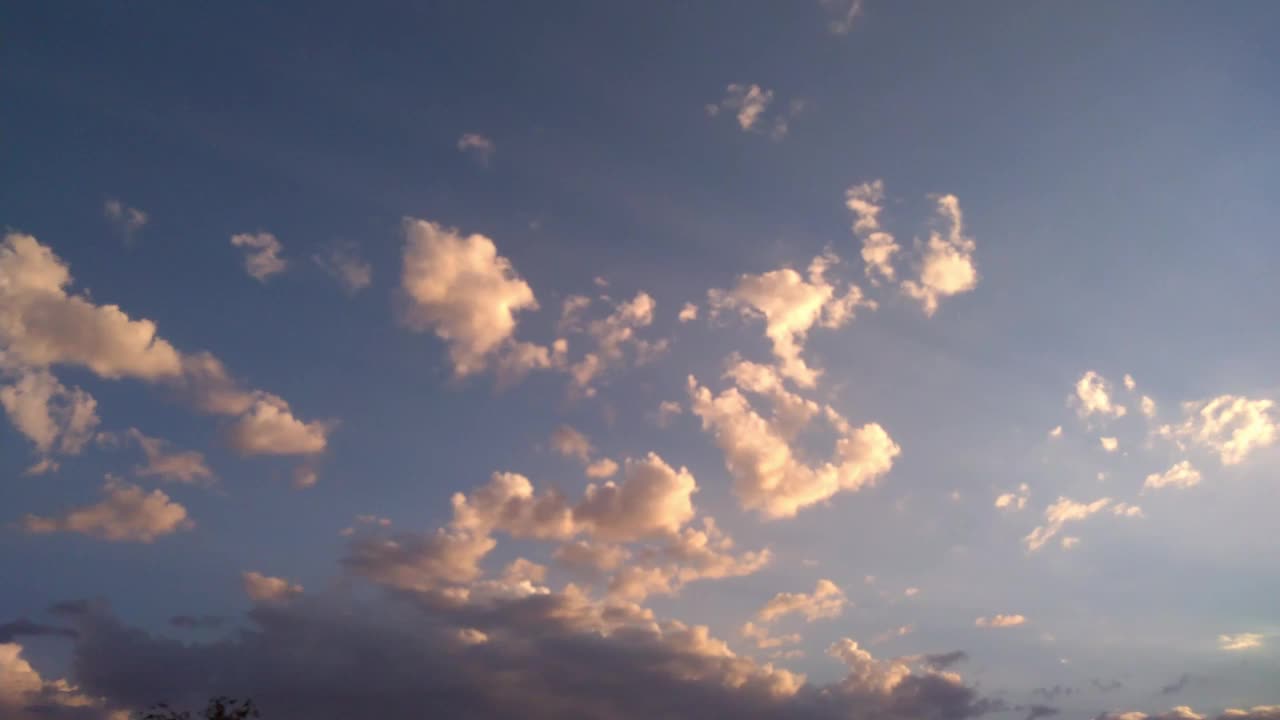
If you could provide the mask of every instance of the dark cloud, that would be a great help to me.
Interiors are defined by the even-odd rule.
[[[935,654],[926,654],[923,658],[923,662],[929,667],[936,670],[944,670],[958,663],[968,659],[968,655],[963,651],[958,650],[950,652]]]
[[[1108,693],[1120,689],[1124,687],[1124,683],[1119,680],[1113,680],[1105,683],[1099,679],[1094,678],[1090,680],[1094,688],[1103,693]]]
[[[271,720],[347,720],[353,717],[405,720],[427,717],[470,718],[586,718],[606,720],[727,717],[814,720],[873,716],[887,720],[962,720],[996,709],[967,686],[939,673],[911,674],[900,680],[883,670],[892,662],[867,659],[840,682],[827,685],[800,684],[799,678],[734,654],[700,629],[673,623],[656,624],[647,612],[635,606],[604,607],[565,593],[462,601],[442,595],[396,594],[375,601],[342,595],[300,599],[290,604],[259,605],[250,613],[248,627],[213,643],[183,643],[128,626],[100,606],[77,614],[78,637],[74,643],[72,679],[89,695],[105,698],[112,708],[142,708],[159,701],[194,707],[213,694],[253,697]]]
[[[1172,695],[1181,692],[1192,680],[1192,675],[1184,673],[1172,683],[1164,686],[1160,690],[1160,695]]]
[[[1061,696],[1068,696],[1076,692],[1075,688],[1055,684],[1054,686],[1047,688],[1036,688],[1032,690],[1032,695],[1040,697],[1050,701]]]
[[[1059,714],[1060,710],[1054,707],[1040,704],[1033,704],[1029,706],[1021,708],[1027,712],[1026,720],[1036,720],[1040,718],[1053,716]]]
[[[24,636],[52,636],[75,637],[76,633],[73,629],[62,627],[35,623],[23,618],[16,621],[0,624],[0,643],[11,643],[16,638]]]
[[[174,627],[189,630],[214,630],[219,629],[226,624],[226,618],[214,615],[193,616],[185,615],[178,615],[170,618],[169,624]]]

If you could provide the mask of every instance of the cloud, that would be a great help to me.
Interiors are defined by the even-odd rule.
[[[563,456],[576,458],[584,464],[590,463],[594,449],[588,438],[580,432],[567,425],[561,425],[553,433],[550,439],[551,449]]]
[[[97,504],[72,510],[58,517],[44,517],[28,514],[22,520],[21,527],[26,533],[41,534],[60,532],[73,532],[113,542],[134,542],[149,543],[160,537],[194,527],[194,523],[188,519],[187,510],[181,505],[173,501],[162,491],[154,490],[149,493],[134,485],[110,477],[103,487],[105,498]]]
[[[765,335],[771,341],[774,354],[779,361],[779,372],[802,388],[814,387],[821,370],[809,367],[801,356],[807,333],[816,324],[826,328],[839,328],[853,319],[857,309],[861,307],[872,309],[876,307],[873,301],[863,299],[861,290],[851,283],[844,295],[837,295],[837,288],[826,279],[826,271],[838,260],[833,254],[816,257],[810,264],[806,278],[791,268],[782,268],[757,275],[742,275],[731,290],[712,289],[707,293],[713,315],[722,310],[737,310],[745,317],[759,317],[765,320]]]
[[[1226,634],[1222,634],[1218,636],[1219,649],[1227,651],[1235,651],[1255,649],[1262,647],[1263,635],[1259,633],[1248,633]]]
[[[978,617],[975,621],[975,626],[985,628],[1001,628],[1018,626],[1026,623],[1026,618],[1020,614],[998,614],[991,617]]]
[[[21,369],[17,371],[17,380],[12,384],[0,387],[0,403],[13,426],[32,442],[38,454],[52,465],[50,458],[53,454],[77,455],[93,436],[100,421],[97,412],[97,403],[93,397],[78,387],[68,389],[46,370]]]
[[[133,237],[148,223],[149,217],[147,213],[137,208],[127,206],[117,199],[109,199],[104,202],[103,211],[104,215],[123,235],[127,241],[132,241]]]
[[[717,106],[721,109],[736,112],[736,119],[741,129],[749,131],[755,128],[771,102],[774,94],[772,90],[762,88],[756,84],[744,85],[734,83],[727,86],[725,96]]]
[[[586,540],[578,540],[559,545],[553,556],[557,563],[571,570],[592,576],[618,569],[631,555],[630,551],[618,545]]]
[[[141,477],[156,477],[166,480],[184,483],[194,483],[214,479],[214,474],[205,463],[204,455],[197,451],[178,451],[170,449],[170,443],[159,438],[150,437],[132,427],[128,432],[128,436],[136,442],[143,451],[146,458],[146,464],[135,467],[134,473]]]
[[[107,713],[99,699],[85,695],[75,686],[63,679],[48,681],[23,657],[23,646],[18,643],[0,643],[0,715],[7,720],[60,720],[129,720],[126,713]]]
[[[1017,493],[1004,493],[997,497],[994,503],[995,508],[1010,510],[1021,510],[1025,508],[1029,498],[1029,487],[1027,483],[1020,483]]]
[[[1082,503],[1061,496],[1044,511],[1045,524],[1036,528],[1023,539],[1029,552],[1037,551],[1062,530],[1066,523],[1082,520],[1108,507],[1112,502],[1110,498],[1102,498],[1090,503]]]
[[[0,644],[12,643],[17,637],[67,637],[74,638],[76,634],[74,629],[31,622],[25,619],[20,619],[15,621],[0,624]]]
[[[1153,473],[1146,476],[1143,487],[1147,489],[1157,489],[1165,487],[1188,488],[1199,484],[1201,477],[1200,472],[1192,466],[1189,461],[1184,460],[1173,465],[1163,473]]]
[[[221,616],[211,615],[194,616],[188,615],[177,615],[169,618],[169,624],[173,627],[186,630],[200,631],[201,630],[218,630],[227,624],[227,618]]]
[[[664,401],[659,404],[656,420],[658,427],[666,427],[673,418],[683,413],[683,409],[679,403],[675,401]]]
[[[922,660],[929,668],[936,670],[945,670],[956,664],[964,661],[968,659],[968,655],[963,651],[958,650],[945,653],[923,655]]]
[[[58,364],[71,364],[86,367],[100,377],[111,379],[130,377],[152,381],[177,376],[181,371],[180,356],[173,346],[157,336],[155,323],[147,320],[132,320],[115,305],[95,305],[84,297],[67,294],[66,288],[72,281],[68,268],[51,250],[29,235],[9,232],[0,248],[0,343],[9,364],[37,368]]]
[[[763,623],[768,623],[792,613],[802,615],[809,623],[821,619],[838,617],[843,611],[848,602],[844,593],[833,581],[826,579],[819,579],[812,594],[783,592],[776,594],[756,613],[756,619]]]
[[[425,220],[406,219],[404,225],[405,239],[401,285],[408,302],[402,319],[411,330],[431,331],[447,344],[456,377],[463,377],[484,370],[492,355],[513,338],[519,312],[539,308],[532,289],[517,273],[509,260],[499,255],[492,240],[478,233],[464,237],[458,230]]]
[[[298,584],[294,584],[282,578],[267,576],[255,571],[242,572],[242,582],[245,593],[252,600],[256,602],[278,602],[287,600],[303,592],[303,587]]]
[[[1027,712],[1026,720],[1036,720],[1043,717],[1048,717],[1060,714],[1060,710],[1050,706],[1038,704],[1033,704],[1024,708]]]
[[[1049,431],[1049,437],[1055,439],[1062,437],[1063,429],[1060,424]]]
[[[579,322],[579,315],[588,308],[590,303],[580,296],[572,296],[566,300],[560,324],[561,331],[569,333],[585,333],[591,342],[591,349],[577,362],[565,368],[577,392],[589,397],[595,395],[594,382],[609,368],[623,363],[630,348],[636,365],[644,365],[667,351],[668,344],[666,340],[650,341],[639,338],[635,332],[652,324],[656,303],[648,293],[641,291],[632,300],[618,303],[607,316],[592,321],[583,327]]]
[[[327,437],[332,424],[321,421],[304,422],[293,414],[287,402],[277,396],[266,393],[260,393],[249,408],[231,428],[228,434],[228,441],[232,449],[243,456],[260,455],[307,455],[323,452],[327,445]]]
[[[1187,706],[1177,706],[1166,712],[1157,714],[1149,714],[1137,711],[1123,712],[1109,712],[1098,715],[1094,720],[1275,720],[1280,717],[1280,704],[1269,706],[1256,706],[1246,709],[1229,708],[1216,715],[1207,716],[1197,713]]]
[[[843,491],[858,491],[889,471],[901,450],[879,424],[871,423],[856,428],[830,406],[820,409],[785,391],[775,374],[766,366],[740,364],[728,374],[755,394],[766,393],[773,397],[774,414],[767,420],[759,415],[739,388],[732,387],[715,396],[692,376],[688,378],[692,412],[701,419],[703,430],[712,434],[725,456],[725,465],[734,480],[734,491],[742,506],[771,518],[793,517],[802,508],[822,502]],[[787,440],[819,413],[838,436],[831,461],[811,466],[801,461]]]
[[[820,4],[829,16],[828,28],[831,33],[837,35],[845,35],[851,30],[857,17],[862,13],[863,0],[819,0]]]
[[[699,310],[698,306],[694,303],[690,302],[686,302],[679,311],[678,316],[678,321],[681,323],[691,322],[697,319]]]
[[[773,649],[788,645],[798,644],[802,639],[800,635],[795,633],[778,636],[771,635],[767,627],[759,626],[752,622],[748,621],[741,626],[739,633],[743,638],[750,640],[760,649]]]
[[[283,246],[273,233],[261,231],[256,233],[243,233],[233,235],[230,240],[232,246],[245,249],[244,262],[247,273],[264,284],[271,276],[284,272],[287,267],[287,261],[279,255],[283,252]]]
[[[626,720],[659,717],[675,720],[710,717],[812,720],[834,720],[841,717],[966,718],[981,715],[993,706],[952,673],[915,672],[901,663],[876,659],[848,638],[833,644],[829,654],[847,664],[848,674],[833,684],[815,685],[798,674],[736,654],[704,627],[657,619],[645,608],[593,600],[569,586],[564,592],[476,597],[456,602],[436,601],[427,596],[380,596],[370,599],[322,597],[256,606],[246,618],[252,629],[208,642],[178,642],[126,625],[104,608],[88,608],[75,616],[78,633],[71,663],[84,692],[103,697],[108,708],[128,709],[149,706],[158,691],[177,706],[197,704],[216,692],[254,698],[265,713],[279,720],[336,720],[355,716],[399,720],[420,717],[424,707],[441,716],[544,719],[580,715]]]
[[[207,352],[183,354],[158,335],[155,323],[144,319],[132,320],[115,305],[96,305],[84,297],[66,294],[71,278],[67,265],[48,248],[29,235],[10,233],[0,247],[0,349],[5,370],[21,373],[36,371],[55,365],[78,365],[105,379],[131,378],[165,385],[203,412],[239,417],[240,428],[270,418],[278,425],[290,419],[310,430],[313,437],[303,447],[314,448],[329,428],[328,424],[302,423],[291,416],[284,400],[264,392],[247,390],[232,378],[219,359]],[[243,448],[265,451],[264,443],[251,440],[239,443]]]
[[[1132,375],[1126,373],[1123,377],[1123,383],[1126,389],[1132,392],[1136,389],[1136,382]]]
[[[878,179],[849,187],[846,191],[846,206],[856,217],[851,231],[862,240],[861,256],[864,262],[866,275],[874,285],[881,280],[892,282],[897,278],[892,262],[894,257],[901,249],[892,235],[882,230],[878,217],[883,210],[884,183]]]
[[[312,256],[312,261],[339,284],[343,291],[352,296],[372,283],[372,265],[360,256],[359,247],[353,242],[335,242]]]
[[[948,194],[937,197],[937,213],[947,225],[946,234],[936,231],[931,232],[925,248],[918,279],[903,281],[900,286],[904,293],[920,302],[926,315],[931,317],[936,313],[940,299],[972,291],[978,285],[979,277],[973,255],[976,250],[976,244],[973,238],[964,234],[963,216],[956,196]]]
[[[601,479],[611,477],[615,475],[619,468],[618,464],[610,458],[601,458],[591,462],[585,467],[584,471],[587,477],[595,479]]]
[[[1157,413],[1157,407],[1155,401],[1148,396],[1143,395],[1140,399],[1140,408],[1142,413],[1149,418],[1154,418]]]
[[[1274,444],[1278,436],[1276,420],[1273,415],[1274,402],[1268,399],[1254,399],[1231,395],[1222,395],[1207,401],[1184,403],[1183,407],[1186,418],[1180,426],[1165,425],[1156,430],[1159,435],[1180,442],[1187,440],[1217,453],[1222,465],[1234,465],[1242,462],[1254,451]]]
[[[1103,450],[1109,453],[1115,453],[1118,449],[1118,439],[1114,437],[1099,437],[1100,443]]]
[[[1193,677],[1185,672],[1172,683],[1162,686],[1159,692],[1162,695],[1170,695],[1179,693],[1189,685]]]
[[[1113,402],[1110,395],[1110,385],[1100,374],[1091,370],[1085,372],[1075,386],[1076,394],[1075,399],[1080,417],[1088,417],[1095,414],[1114,417],[1123,417],[1126,413],[1126,407]]]
[[[457,143],[458,150],[471,156],[483,166],[487,166],[496,151],[496,144],[486,136],[476,133],[466,133],[461,136]]]

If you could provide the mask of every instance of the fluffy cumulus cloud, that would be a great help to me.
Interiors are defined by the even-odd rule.
[[[242,574],[242,584],[247,597],[256,602],[282,602],[303,593],[303,587],[282,578],[265,575],[256,571],[249,571]]]
[[[636,365],[644,365],[661,356],[668,348],[668,340],[649,340],[639,337],[638,332],[653,323],[656,302],[648,293],[640,291],[631,300],[615,303],[608,314],[586,323],[581,318],[593,303],[585,296],[572,296],[565,301],[559,326],[561,331],[569,335],[584,335],[588,343],[588,349],[577,361],[564,365],[576,393],[589,397],[595,394],[594,384],[611,367],[623,365],[630,356]]]
[[[184,508],[159,489],[148,492],[137,486],[110,477],[104,487],[104,499],[96,504],[72,510],[58,516],[46,517],[29,514],[22,519],[21,526],[25,532],[33,534],[64,532],[78,533],[109,541],[150,543],[160,537],[195,527]]]
[[[89,696],[65,679],[47,680],[23,657],[23,645],[4,641],[0,646],[0,716],[8,720],[74,720],[130,720],[128,711],[108,709],[102,699]]]
[[[1089,370],[1077,381],[1073,400],[1081,417],[1088,417],[1096,414],[1105,417],[1123,417],[1127,412],[1125,406],[1115,403],[1112,398],[1110,385],[1097,371]]]
[[[182,451],[172,448],[170,444],[162,439],[148,436],[135,428],[129,430],[128,435],[143,451],[146,462],[136,467],[134,473],[141,477],[153,477],[180,483],[194,483],[212,480],[214,475],[205,462],[203,454],[193,450]]]
[[[768,623],[793,613],[804,617],[806,621],[811,622],[821,619],[839,617],[848,603],[845,593],[835,583],[828,579],[819,579],[812,593],[800,593],[782,592],[775,595],[756,613],[756,619],[762,623]]]
[[[179,376],[182,368],[180,355],[172,345],[158,336],[156,325],[149,320],[133,320],[116,305],[96,305],[84,296],[68,294],[67,290],[72,281],[68,266],[48,248],[29,235],[9,232],[0,248],[0,346],[4,351],[6,364],[37,368],[60,364],[78,365],[88,368],[98,376],[111,379],[126,377],[154,380]]]
[[[892,282],[897,278],[893,263],[894,257],[901,249],[893,235],[883,230],[880,223],[880,215],[883,210],[884,185],[881,179],[850,186],[846,191],[846,207],[854,214],[853,232],[862,242],[861,256],[864,262],[866,274],[873,284],[879,284],[882,280]]]
[[[351,242],[335,242],[312,256],[312,261],[327,274],[334,279],[346,294],[353,295],[372,284],[372,265],[361,257],[358,246]]]
[[[20,369],[12,383],[0,387],[0,403],[13,426],[31,441],[42,460],[35,468],[54,468],[51,456],[56,454],[77,455],[93,437],[99,422],[96,402],[92,396],[78,387],[68,389],[46,370]]]
[[[694,303],[690,302],[686,302],[679,311],[677,320],[682,323],[690,322],[696,320],[698,316],[699,310],[698,306]]]
[[[753,642],[758,649],[773,649],[788,645],[798,644],[803,638],[796,633],[780,635],[773,635],[768,628],[749,621],[741,626],[739,633],[742,637]]]
[[[874,482],[889,471],[901,450],[880,425],[873,422],[856,428],[830,406],[822,407],[788,392],[770,367],[739,363],[728,374],[738,385],[715,395],[691,376],[689,382],[692,412],[701,419],[703,429],[711,434],[724,454],[726,467],[734,479],[734,490],[742,506],[771,518],[792,517],[801,509],[824,501],[843,491],[856,491]],[[837,435],[833,458],[821,464],[807,464],[798,457],[789,439],[820,415]],[[742,390],[768,398],[774,410],[768,419],[758,413]]]
[[[493,240],[478,234],[464,236],[457,230],[427,220],[407,219],[404,224],[405,241],[401,285],[407,300],[403,321],[413,330],[432,332],[447,344],[455,375],[462,377],[484,370],[495,353],[511,342],[520,311],[537,309],[538,304],[531,288],[516,272],[510,261],[499,254]]]
[[[1100,445],[1103,450],[1109,453],[1115,453],[1119,448],[1118,438],[1114,437],[1104,437],[1099,437]]]
[[[1173,440],[1184,448],[1188,442],[1197,445],[1217,454],[1222,465],[1235,465],[1244,461],[1251,453],[1274,444],[1279,435],[1274,410],[1274,402],[1269,399],[1253,399],[1241,396],[1222,395],[1206,401],[1185,403],[1183,407],[1185,418],[1181,424],[1161,426],[1157,431],[1159,435]]]
[[[281,720],[334,720],[356,716],[397,720],[420,717],[425,707],[445,717],[538,718],[577,716],[615,719],[733,717],[764,719],[832,720],[851,717],[958,719],[979,716],[998,706],[981,698],[958,674],[876,658],[847,637],[831,645],[829,654],[846,666],[845,674],[833,683],[817,684],[794,672],[735,653],[705,627],[660,619],[643,607],[611,600],[595,600],[571,584],[556,592],[490,592],[448,597],[426,594],[381,594],[371,598],[322,596],[256,605],[246,618],[247,630],[208,642],[179,642],[123,623],[106,606],[83,604],[63,611],[76,633],[71,649],[80,693],[94,698],[100,713],[147,707],[159,692],[177,706],[194,706],[213,693],[253,698],[267,716]]]
[[[315,452],[322,448],[329,424],[297,420],[283,399],[265,392],[244,389],[215,356],[206,352],[184,354],[158,335],[155,323],[144,319],[133,320],[115,305],[97,305],[84,296],[68,294],[67,289],[72,281],[68,266],[50,249],[29,235],[10,233],[0,247],[0,369],[12,374],[44,370],[53,365],[80,366],[105,379],[131,378],[165,385],[203,412],[238,417],[232,429],[232,445],[245,454]],[[80,398],[71,417],[87,419],[87,400]],[[264,429],[266,439],[246,437],[246,429]],[[283,444],[269,447],[275,439]]]
[[[904,293],[920,302],[926,315],[931,316],[936,313],[941,299],[972,291],[978,284],[979,276],[974,258],[976,244],[973,238],[965,234],[962,212],[956,195],[941,195],[936,199],[937,213],[946,226],[945,231],[933,231],[924,247],[917,278],[902,281],[901,286]]]
[[[826,277],[827,271],[839,259],[829,254],[814,258],[804,276],[792,268],[782,268],[757,275],[742,275],[733,288],[727,290],[713,289],[707,293],[713,313],[723,310],[738,310],[743,316],[763,318],[765,325],[765,334],[772,344],[774,354],[778,360],[780,373],[801,387],[814,387],[821,370],[809,367],[801,355],[808,332],[816,325],[826,328],[838,328],[853,320],[857,308],[875,308],[875,303],[864,298],[859,286],[850,284],[842,295]]]
[[[1201,479],[1201,473],[1188,461],[1184,460],[1173,465],[1162,473],[1154,473],[1147,475],[1143,487],[1147,489],[1158,489],[1166,487],[1187,488],[1197,485]]]
[[[281,255],[284,246],[271,232],[260,232],[254,233],[234,234],[230,240],[231,246],[243,249],[245,269],[248,274],[260,282],[265,283],[271,276],[284,272],[289,264]]]
[[[1026,623],[1026,618],[1020,614],[999,614],[989,617],[978,617],[975,621],[975,626],[985,628],[1004,628],[1022,625]]]
[[[570,426],[562,425],[553,432],[550,441],[552,449],[561,455],[578,459],[584,466],[584,471],[587,476],[594,479],[601,479],[611,477],[616,474],[619,468],[618,464],[610,458],[592,458],[595,450],[587,437]]]

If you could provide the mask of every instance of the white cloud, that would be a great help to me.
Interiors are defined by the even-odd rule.
[[[833,582],[827,579],[819,579],[812,593],[796,593],[784,592],[778,593],[765,604],[756,614],[756,619],[763,623],[768,623],[790,614],[802,615],[809,623],[821,619],[838,617],[843,611],[848,602],[844,592]]]
[[[720,529],[712,518],[703,517],[702,527],[688,527],[676,534],[667,536],[657,548],[647,548],[639,554],[636,564],[621,568],[608,585],[610,597],[634,601],[639,601],[652,594],[672,595],[689,583],[702,580],[736,577],[754,574],[772,562],[772,553],[767,549],[733,554],[734,541]]]
[[[478,233],[464,237],[458,230],[425,220],[407,219],[404,224],[406,240],[403,255],[402,288],[409,302],[403,319],[412,330],[433,332],[447,344],[456,376],[463,377],[483,370],[494,352],[511,339],[517,324],[516,313],[538,308],[532,289],[517,273],[508,259],[499,255],[492,240]]]
[[[829,646],[827,651],[828,655],[846,664],[849,672],[841,683],[842,688],[852,692],[886,695],[891,693],[908,678],[912,676],[910,668],[903,663],[893,660],[883,661],[877,660],[867,651],[859,647],[858,643],[848,638],[843,638]],[[940,674],[933,677],[945,677]]]
[[[582,328],[577,316],[588,307],[580,303],[571,303],[577,296],[566,299],[560,325],[565,332],[583,332],[591,339],[592,347],[580,360],[568,367],[569,376],[577,391],[589,397],[596,393],[592,386],[598,377],[610,367],[624,362],[627,348],[632,348],[635,364],[644,365],[665,352],[668,346],[668,340],[650,341],[639,338],[635,332],[652,324],[656,303],[649,294],[641,291],[632,300],[618,303],[607,316],[592,321]]]
[[[1263,635],[1259,633],[1247,633],[1227,634],[1222,634],[1218,636],[1218,642],[1220,650],[1229,651],[1235,651],[1255,649],[1262,647]]]
[[[56,364],[73,364],[86,367],[101,377],[111,379],[126,377],[153,380],[175,377],[181,372],[180,356],[173,346],[157,336],[155,324],[148,320],[132,320],[115,305],[95,305],[84,297],[67,294],[67,287],[72,281],[68,268],[51,250],[29,235],[9,232],[0,248],[0,347],[5,351],[7,363],[38,368]]]
[[[7,720],[41,720],[47,718],[95,717],[104,720],[127,720],[132,714],[122,711],[109,711],[103,708],[101,699],[88,696],[65,679],[47,680],[23,657],[23,645],[4,641],[0,646],[0,715]]]
[[[1023,539],[1029,552],[1037,551],[1061,531],[1066,523],[1082,520],[1108,507],[1111,503],[1111,499],[1105,497],[1089,503],[1081,503],[1061,497],[1044,511],[1045,524],[1036,528]]]
[[[618,464],[610,458],[600,458],[588,464],[585,469],[585,473],[588,478],[599,479],[611,477],[616,474],[619,468]]]
[[[1055,439],[1062,437],[1063,433],[1063,428],[1060,424],[1049,431],[1049,437]]]
[[[187,451],[171,450],[171,444],[159,438],[150,437],[132,427],[127,433],[141,448],[146,458],[146,463],[135,468],[134,473],[141,477],[158,477],[162,479],[183,483],[192,483],[214,479],[213,473],[206,464],[203,454],[197,451]]]
[[[584,464],[589,463],[594,449],[588,438],[580,432],[568,425],[561,425],[551,435],[550,442],[552,450],[563,456],[576,458]]]
[[[1123,517],[1144,517],[1142,509],[1138,506],[1122,502],[1112,506],[1112,514]]]
[[[736,112],[736,119],[740,127],[745,131],[753,130],[773,99],[773,91],[762,88],[756,84],[744,85],[735,83],[727,86],[725,96],[719,104],[719,108]]]
[[[863,0],[819,0],[820,4],[829,15],[828,28],[831,33],[837,35],[845,35],[851,30],[857,17],[862,13]]]
[[[1061,547],[1065,550],[1070,550],[1077,546],[1080,542],[1080,538],[1072,536],[1067,537],[1063,537],[1060,542]]]
[[[699,308],[695,303],[690,302],[686,302],[682,307],[678,314],[678,321],[684,323],[696,320],[698,316]]]
[[[826,500],[843,491],[858,491],[889,471],[901,450],[879,424],[871,423],[855,428],[832,408],[827,407],[820,413],[838,436],[832,459],[819,465],[806,464],[798,458],[787,438],[797,431],[797,409],[804,414],[805,401],[789,393],[774,395],[774,415],[769,421],[758,414],[738,388],[730,388],[715,396],[690,375],[689,382],[692,410],[701,420],[704,431],[711,432],[725,456],[725,465],[734,479],[734,492],[744,508],[757,511],[770,518],[792,517],[801,509]],[[747,389],[761,390],[763,386],[755,385]]]
[[[1165,487],[1188,488],[1199,484],[1201,477],[1201,473],[1191,465],[1189,461],[1184,460],[1173,465],[1163,473],[1152,473],[1146,477],[1143,488],[1156,489]]]
[[[904,596],[909,597],[914,597],[918,595],[920,591],[918,587],[909,587],[904,590]]]
[[[586,540],[577,540],[560,545],[552,556],[559,564],[576,571],[594,574],[616,570],[631,556],[630,551],[618,545]]]
[[[881,279],[892,282],[897,276],[892,262],[894,257],[901,249],[893,235],[880,229],[879,215],[883,211],[884,185],[880,179],[852,186],[846,190],[846,207],[854,214],[855,220],[851,230],[862,240],[861,254],[865,267],[865,272],[873,284],[878,284]]]
[[[1136,388],[1136,382],[1132,375],[1126,373],[1123,377],[1123,382],[1126,389],[1133,392]]]
[[[109,199],[104,202],[103,210],[104,215],[124,236],[127,241],[131,240],[149,221],[149,217],[147,213],[137,208],[130,207],[117,199]]]
[[[1185,421],[1179,426],[1164,425],[1156,431],[1159,435],[1179,441],[1186,439],[1214,451],[1224,466],[1242,463],[1252,451],[1274,444],[1278,435],[1276,421],[1273,415],[1274,401],[1267,399],[1254,399],[1231,395],[1222,395],[1207,401],[1184,403]]]
[[[1026,623],[1026,618],[1020,614],[998,614],[991,617],[978,617],[975,621],[975,626],[984,628],[1001,628],[1018,626]]]
[[[136,542],[149,543],[162,536],[194,527],[194,523],[188,519],[186,509],[161,491],[155,490],[148,493],[138,486],[109,478],[104,487],[105,498],[97,504],[73,510],[57,517],[43,517],[29,514],[22,519],[22,527],[27,533],[40,534],[59,532],[73,532],[115,542]]]
[[[741,275],[732,290],[713,289],[707,293],[713,314],[721,310],[737,310],[746,317],[762,317],[765,322],[765,335],[771,341],[774,355],[778,358],[780,373],[802,387],[814,387],[821,370],[809,367],[801,356],[808,331],[817,323],[825,328],[837,328],[854,319],[855,310],[860,307],[875,309],[875,302],[863,299],[861,290],[855,285],[850,285],[844,295],[837,296],[835,287],[826,278],[826,269],[839,260],[833,255],[815,257],[809,266],[807,280],[792,268],[782,268],[757,275]]]
[[[231,428],[228,434],[228,441],[233,450],[242,455],[307,455],[323,452],[327,445],[327,435],[331,425],[321,421],[304,422],[296,417],[283,399],[268,393],[259,393],[251,406]]]
[[[457,143],[458,150],[471,156],[482,165],[487,166],[496,150],[496,144],[489,138],[477,133],[466,133],[461,136]]]
[[[937,197],[937,212],[948,225],[946,234],[936,231],[931,232],[926,244],[918,280],[905,280],[900,284],[903,292],[920,302],[927,317],[935,315],[940,299],[971,291],[978,285],[979,277],[973,255],[976,250],[976,242],[964,233],[963,218],[958,199],[950,194]]]
[[[1004,493],[997,497],[994,504],[995,508],[1011,510],[1022,510],[1026,507],[1029,497],[1029,487],[1027,483],[1021,483],[1016,493]]]
[[[244,258],[245,268],[249,275],[264,283],[273,275],[283,272],[287,267],[287,261],[279,255],[283,252],[283,245],[272,233],[260,231],[256,233],[233,234],[230,241],[232,246],[246,249]]]
[[[1110,385],[1100,374],[1092,370],[1085,372],[1075,386],[1075,399],[1080,417],[1087,417],[1095,414],[1114,417],[1123,417],[1126,413],[1126,408],[1122,405],[1114,403],[1110,394]]]
[[[758,649],[771,649],[799,643],[802,639],[800,635],[795,633],[776,636],[771,635],[768,628],[749,621],[741,626],[739,632],[741,636],[753,642]]]
[[[1100,443],[1103,450],[1109,453],[1115,453],[1118,449],[1118,439],[1114,437],[1099,437]]]
[[[242,582],[245,593],[252,600],[256,602],[278,602],[287,600],[303,592],[303,586],[292,583],[283,578],[268,576],[255,571],[242,572]]]
[[[0,387],[0,403],[13,426],[32,442],[36,450],[52,467],[55,463],[48,457],[54,454],[77,455],[92,437],[99,423],[94,398],[78,387],[68,389],[46,370],[19,370],[17,381],[12,384]]]
[[[352,295],[369,286],[372,281],[372,265],[360,256],[358,245],[351,242],[335,242],[311,257],[313,262],[336,281],[347,294]]]

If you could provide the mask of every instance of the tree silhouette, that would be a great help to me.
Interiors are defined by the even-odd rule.
[[[259,717],[259,713],[252,700],[245,700],[241,701],[226,697],[217,697],[210,700],[204,712],[199,716],[193,716],[190,711],[178,711],[171,708],[166,704],[158,704],[140,716],[139,720],[191,720],[196,717],[206,720],[245,720]]]

